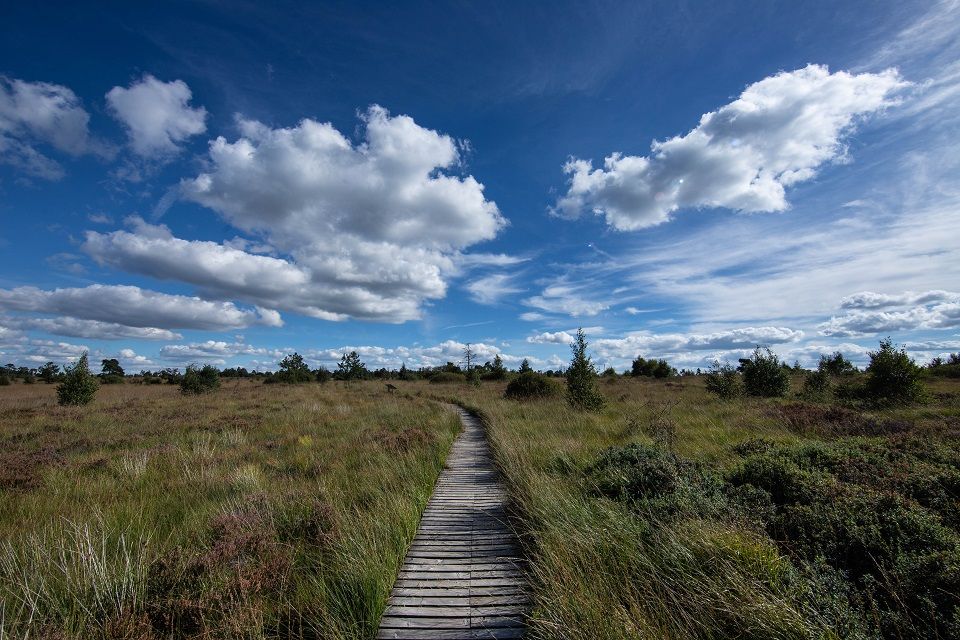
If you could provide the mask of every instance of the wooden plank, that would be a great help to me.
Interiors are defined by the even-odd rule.
[[[523,638],[530,601],[526,588],[523,551],[509,523],[506,492],[500,483],[481,424],[476,419],[461,411],[464,429],[455,442],[434,491],[421,518],[416,535],[400,570],[381,622],[378,638],[433,640]]]

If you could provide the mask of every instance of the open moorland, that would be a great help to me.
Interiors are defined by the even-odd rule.
[[[0,388],[0,616],[4,638],[178,638],[359,638],[372,636],[395,576],[460,421],[454,415],[423,399],[387,393],[382,384],[266,385],[244,380],[228,382],[209,395],[184,397],[174,385],[104,384],[92,405],[60,408],[52,384],[12,385]]]
[[[814,374],[779,366],[787,386],[774,397],[709,393],[706,375],[606,375],[588,380],[600,398],[588,408],[572,406],[564,378],[506,372],[500,381],[440,371],[363,380],[265,384],[256,379],[228,379],[210,393],[183,396],[174,384],[104,384],[89,406],[58,407],[54,385],[17,383],[0,388],[0,603],[5,637],[112,638],[372,638],[404,555],[460,423],[439,401],[457,403],[481,416],[511,502],[511,521],[529,558],[532,638],[959,638],[960,630],[960,378],[922,374],[911,402],[871,404],[848,391],[868,378],[852,371],[816,387]],[[530,397],[516,396],[516,381],[532,381]]]

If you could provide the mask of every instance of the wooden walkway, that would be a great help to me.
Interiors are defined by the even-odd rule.
[[[525,588],[522,554],[513,531],[507,524],[505,511],[506,495],[492,463],[488,444],[480,420],[459,408],[464,430],[454,443],[446,465],[423,515],[415,538],[408,551],[380,625],[378,639],[441,640],[520,638],[526,633],[524,621],[529,601]]]

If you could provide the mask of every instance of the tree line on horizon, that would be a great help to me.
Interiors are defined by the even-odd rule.
[[[189,364],[183,373],[175,367],[127,375],[117,358],[101,359],[101,372],[97,375],[90,373],[86,351],[75,363],[62,368],[52,361],[34,369],[8,364],[0,368],[0,387],[16,379],[30,385],[38,380],[50,384],[59,381],[58,394],[61,404],[85,404],[91,400],[100,384],[119,384],[130,378],[142,384],[178,384],[183,393],[202,393],[218,388],[221,378],[255,378],[266,384],[367,380],[423,380],[440,383],[455,382],[509,381],[505,396],[517,399],[547,397],[559,393],[553,378],[565,378],[567,385],[567,400],[577,409],[597,410],[603,406],[602,394],[595,389],[595,378],[619,375],[660,379],[705,374],[701,370],[676,369],[666,360],[636,356],[629,369],[619,374],[610,366],[599,375],[587,351],[588,346],[583,329],[579,329],[572,345],[572,358],[567,369],[535,371],[525,358],[516,370],[507,369],[499,353],[490,361],[475,365],[476,356],[468,343],[461,363],[449,361],[441,366],[408,369],[404,362],[399,369],[369,369],[356,350],[344,353],[335,370],[319,367],[312,370],[301,354],[295,352],[283,358],[275,372],[249,371],[243,367],[216,368],[212,365]],[[789,389],[791,373],[805,375],[801,395],[814,399],[830,395],[840,399],[898,403],[915,401],[923,396],[920,380],[921,375],[960,377],[960,353],[935,358],[925,366],[916,365],[903,348],[897,349],[889,338],[880,341],[879,351],[871,352],[866,381],[851,382],[843,380],[860,372],[840,351],[821,356],[816,370],[808,371],[795,362],[791,367],[768,348],[758,346],[750,357],[739,359],[737,366],[716,361],[705,375],[707,390],[726,400],[745,395],[764,397],[783,397]]]

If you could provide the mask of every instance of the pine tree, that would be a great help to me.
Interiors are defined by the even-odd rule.
[[[596,385],[597,372],[590,358],[587,354],[587,343],[583,330],[579,327],[575,340],[571,345],[572,359],[566,373],[568,403],[573,407],[580,410],[599,411],[603,406],[604,400]]]

